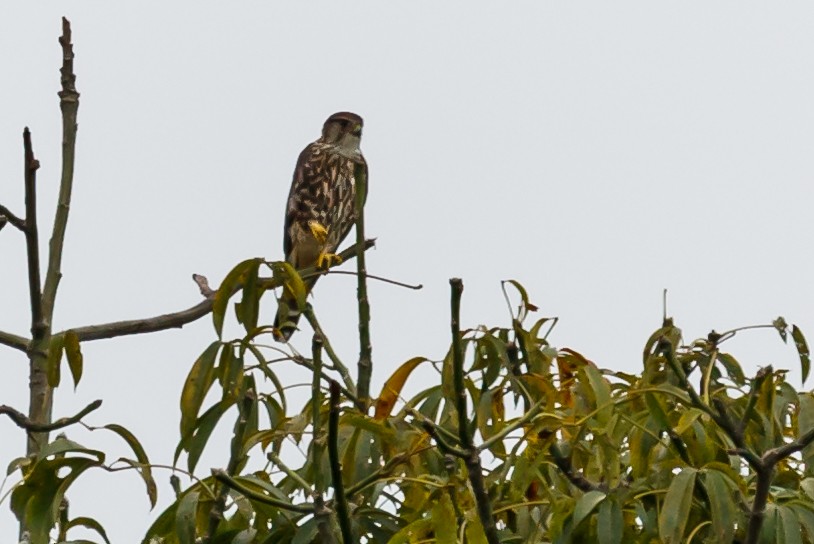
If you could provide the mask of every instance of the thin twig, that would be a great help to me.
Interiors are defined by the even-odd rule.
[[[581,475],[576,473],[570,460],[562,454],[556,444],[552,444],[549,448],[549,452],[553,459],[555,464],[559,469],[574,486],[584,492],[597,490],[608,491],[600,485],[590,481]]]
[[[338,383],[332,380],[330,384],[330,408],[328,434],[328,453],[337,515],[344,544],[354,544],[351,528],[351,521],[344,486],[338,448],[339,436],[340,388]]]
[[[348,368],[344,365],[335,352],[331,344],[320,325],[310,304],[306,304],[306,307],[303,313],[314,331],[320,338],[325,351],[332,362],[335,370],[339,373],[341,377],[346,389],[352,392],[356,397],[356,390],[355,385],[350,375]],[[364,410],[364,405],[358,405],[360,410]]]
[[[221,469],[213,469],[212,474],[215,479],[248,498],[280,509],[303,514],[309,514],[313,512],[313,505],[305,504],[296,505],[262,494],[251,489],[237,481]]]
[[[289,467],[281,460],[277,454],[270,450],[267,454],[267,459],[282,471],[304,491],[310,493],[312,489],[311,485],[294,470]]]
[[[102,404],[102,400],[96,400],[88,405],[82,410],[72,417],[63,417],[51,423],[44,424],[32,421],[22,413],[9,406],[5,405],[0,406],[0,414],[6,415],[19,427],[24,429],[29,432],[36,432],[41,433],[54,431],[80,422],[81,419],[91,412],[99,408]]]
[[[410,284],[371,274],[366,274],[366,278],[413,290],[419,290],[423,289],[423,284]],[[347,275],[358,276],[360,273],[353,271],[329,270],[324,272],[324,275]]]
[[[357,389],[359,399],[366,405],[369,401],[370,382],[372,373],[372,346],[370,336],[370,309],[366,281],[367,275],[364,251],[359,250],[357,258],[357,298],[358,302],[360,353],[358,364]],[[356,193],[355,210],[357,215],[356,222],[356,228],[357,248],[365,241],[364,222],[364,204],[366,199],[368,182],[366,164],[360,163],[355,166]]]

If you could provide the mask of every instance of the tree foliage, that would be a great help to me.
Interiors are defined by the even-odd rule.
[[[40,328],[43,293],[32,279],[32,339],[0,332],[0,343],[28,352],[48,382],[32,382],[32,404],[60,385],[63,362],[76,385],[83,375],[82,343],[98,338],[152,331],[211,313],[214,339],[191,365],[180,396],[179,431],[171,481],[177,499],[157,516],[142,541],[167,544],[218,543],[487,543],[814,542],[814,394],[796,389],[786,379],[786,371],[765,367],[750,375],[726,348],[726,341],[753,328],[771,328],[797,348],[804,381],[810,372],[810,353],[801,330],[783,320],[718,333],[687,343],[673,320],[667,317],[645,342],[638,375],[600,368],[574,349],[554,347],[551,337],[557,318],[535,317],[539,311],[518,281],[502,282],[510,312],[502,325],[468,327],[460,322],[463,281],[450,279],[450,348],[436,358],[415,356],[396,368],[375,399],[368,393],[372,365],[364,252],[369,246],[360,227],[356,244],[342,255],[357,262],[359,306],[347,312],[360,318],[360,347],[355,378],[346,363],[350,355],[336,353],[305,296],[303,278],[326,271],[294,269],[286,263],[253,258],[237,264],[214,292],[198,277],[205,301],[170,317],[54,331]],[[109,461],[104,452],[49,433],[78,423],[102,404],[98,400],[76,415],[51,421],[50,409],[32,405],[27,416],[5,405],[0,410],[30,435],[34,447],[8,467],[17,479],[7,499],[30,543],[69,542],[76,527],[88,528],[108,543],[103,522],[87,515],[71,516],[65,498],[72,484],[88,470],[133,470],[144,480],[149,504],[156,504],[155,468],[137,438],[122,425],[108,424],[95,430],[115,433],[131,447],[132,457]],[[269,346],[274,327],[260,322],[261,306],[277,304],[270,294],[282,289],[291,292],[315,332],[310,354]],[[292,365],[311,370],[311,396],[303,406],[293,406],[283,383]],[[0,217],[32,239],[31,216],[22,219],[0,206]],[[405,397],[405,386],[415,371],[436,377],[413,396]],[[198,463],[205,448],[223,453],[222,467],[204,470]],[[220,421],[233,422],[230,444],[212,443],[212,432]],[[226,338],[224,324],[234,318],[242,327],[242,336]],[[33,161],[27,130],[26,157]]]

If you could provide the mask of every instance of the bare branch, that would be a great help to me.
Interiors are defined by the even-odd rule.
[[[4,218],[13,226],[22,232],[25,232],[25,221],[14,214],[7,208],[0,203],[0,217]]]
[[[6,415],[19,427],[24,429],[29,432],[49,432],[69,426],[79,422],[84,417],[91,412],[99,408],[102,404],[102,400],[96,400],[72,417],[67,417],[61,418],[51,423],[45,424],[32,421],[22,413],[8,406],[4,405],[0,406],[0,414]]]
[[[30,339],[10,333],[2,331],[0,331],[0,345],[4,345],[24,352],[26,351],[30,342]]]
[[[358,303],[360,352],[357,375],[357,390],[359,399],[366,405],[369,401],[369,393],[372,370],[372,348],[369,325],[370,319],[370,307],[368,298],[366,281],[367,275],[364,251],[360,247],[365,240],[364,221],[364,204],[366,199],[368,182],[367,175],[367,169],[364,163],[356,164],[354,175],[356,182],[355,210],[357,215],[355,228],[357,242],[356,246],[360,248],[357,253],[357,297]]]
[[[84,341],[105,339],[129,335],[150,333],[175,328],[180,328],[210,313],[212,309],[213,299],[206,299],[192,307],[178,312],[160,315],[155,317],[114,322],[104,324],[87,326],[71,329],[76,333],[79,340]]]
[[[340,392],[340,387],[338,383],[332,380],[330,384],[330,406],[328,436],[328,447],[329,461],[337,516],[344,544],[353,544],[351,525],[351,520],[342,477],[342,472],[338,446],[339,438]]]
[[[224,471],[220,469],[213,469],[212,474],[215,479],[231,488],[250,499],[288,511],[305,514],[309,514],[313,512],[313,506],[306,504],[295,505],[252,490],[231,477]]]
[[[24,150],[24,176],[26,215],[25,226],[25,234],[27,250],[30,304],[31,312],[31,330],[33,339],[37,340],[41,338],[47,326],[43,321],[43,312],[41,300],[41,287],[39,253],[39,241],[37,221],[36,182],[36,172],[39,167],[39,162],[35,159],[32,144],[30,131],[26,126],[23,132]]]
[[[193,278],[205,300],[187,309],[172,313],[146,318],[113,322],[109,323],[71,328],[77,335],[80,341],[87,341],[113,338],[121,336],[157,332],[174,328],[180,328],[187,324],[197,320],[211,312],[216,291],[210,288],[208,280],[205,276],[194,274]],[[271,278],[267,277],[258,279],[258,285],[266,289],[270,289],[278,286],[279,282]],[[339,254],[345,261],[357,257],[357,244]],[[299,271],[302,278],[321,272],[315,267],[310,267]],[[361,247],[365,251],[375,246],[375,240],[371,239],[365,241]],[[3,339],[0,335],[0,344]]]
[[[61,76],[60,106],[62,113],[63,136],[62,141],[62,168],[58,204],[50,243],[48,264],[43,291],[43,314],[50,325],[52,319],[57,290],[61,277],[61,262],[72,191],[74,170],[77,127],[77,114],[80,96],[76,89],[73,62],[74,57],[70,23],[64,16],[62,22],[62,36],[58,39],[62,48],[63,62],[60,72]]]
[[[496,544],[500,542],[492,509],[491,499],[488,494],[483,476],[483,472],[478,449],[474,446],[473,439],[469,429],[469,423],[464,373],[464,354],[462,338],[460,327],[460,312],[461,298],[464,287],[461,278],[451,278],[450,282],[451,290],[451,322],[453,366],[453,384],[455,393],[456,407],[458,414],[458,432],[461,445],[467,455],[464,459],[478,512],[488,544]]]

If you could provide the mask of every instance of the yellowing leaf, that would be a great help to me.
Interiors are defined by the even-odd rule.
[[[68,363],[69,369],[72,376],[75,388],[78,384],[82,376],[83,368],[83,357],[80,348],[79,340],[77,334],[73,331],[70,330],[65,333],[64,340],[64,349]]]
[[[435,542],[438,544],[457,544],[457,523],[454,508],[451,499],[447,493],[443,492],[439,500],[435,501],[431,513],[431,517],[433,521],[435,535]]]
[[[64,348],[64,334],[59,334],[52,337],[50,343],[48,351],[47,366],[46,373],[48,385],[55,388],[59,385],[60,379],[60,365]]]
[[[395,404],[408,377],[417,366],[428,359],[422,357],[414,357],[401,365],[391,376],[384,385],[381,393],[376,401],[375,420],[382,420],[388,418]]]

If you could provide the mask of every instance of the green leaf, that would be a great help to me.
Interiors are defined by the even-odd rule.
[[[220,341],[215,341],[207,347],[193,365],[186,380],[182,391],[180,404],[181,410],[181,418],[180,429],[182,440],[193,432],[198,414],[205,397],[214,380],[214,368],[216,355],[221,347]]]
[[[111,544],[103,527],[99,522],[92,518],[84,517],[78,517],[70,520],[66,526],[66,530],[71,529],[69,528],[80,526],[97,532],[104,540],[107,544]]]
[[[712,523],[712,529],[716,540],[720,542],[731,542],[734,536],[736,524],[738,517],[737,507],[734,501],[732,490],[729,483],[729,478],[723,473],[716,470],[705,470],[703,481],[710,502]]]
[[[180,544],[195,544],[196,536],[196,515],[199,496],[199,492],[192,492],[184,496],[178,504],[175,521],[175,528]]]
[[[290,263],[283,261],[271,263],[273,276],[283,287],[284,293],[292,298],[296,301],[297,307],[301,312],[305,309],[306,299],[308,291],[304,282],[295,268]],[[284,295],[281,299],[285,299]]]
[[[64,344],[65,338],[64,334],[57,334],[52,337],[49,345],[47,363],[47,380],[50,387],[57,388],[60,382],[60,365],[64,348]]]
[[[240,398],[240,393],[243,385],[244,371],[244,361],[242,356],[236,356],[233,345],[225,345],[221,353],[219,373],[220,377],[220,381],[223,389],[223,400],[229,399],[233,402]]]
[[[664,544],[677,544],[682,542],[691,507],[696,476],[696,469],[687,467],[674,477],[665,496],[659,518],[659,532]]]
[[[259,311],[259,301],[263,290],[258,288],[258,275],[259,267],[262,261],[259,257],[250,261],[250,264],[244,272],[244,277],[242,293],[242,298],[239,307],[238,318],[239,322],[243,324],[247,334],[257,328],[257,324]]]
[[[74,331],[70,330],[65,333],[64,340],[64,349],[75,388],[77,387],[83,372],[83,357],[81,352],[79,340],[77,335]]]
[[[608,422],[613,413],[613,406],[609,384],[598,369],[593,364],[586,364],[580,370],[584,372],[587,378],[595,397],[597,410],[596,418],[599,423],[604,425]]]
[[[808,538],[808,541],[814,541],[814,513],[810,506],[805,506],[801,504],[792,503],[788,506],[793,510],[797,517],[799,522],[804,529]]]
[[[453,505],[448,493],[442,492],[439,500],[435,501],[431,511],[431,517],[433,522],[436,544],[457,544],[457,523]]]
[[[390,539],[387,544],[406,544],[419,541],[421,539],[427,538],[431,533],[433,529],[433,524],[432,519],[426,518],[421,518],[405,526],[394,535]]]
[[[11,508],[19,520],[23,521],[29,529],[32,542],[47,542],[49,533],[58,518],[60,502],[70,486],[83,472],[92,467],[104,465],[105,453],[95,450],[87,449],[76,443],[63,438],[59,438],[42,449],[30,471],[26,474],[22,483],[15,488],[11,495]]]
[[[133,451],[138,462],[136,467],[138,472],[144,481],[146,486],[151,508],[155,507],[157,496],[157,487],[153,477],[150,462],[143,447],[135,436],[129,430],[122,426],[115,424],[110,424],[103,427],[117,434],[124,439]]]
[[[608,497],[599,505],[597,529],[598,540],[599,544],[621,544],[623,536],[623,514],[619,503],[611,497]]]
[[[175,455],[174,464],[176,463],[181,450],[188,451],[187,465],[188,471],[193,473],[211,434],[222,416],[234,403],[228,402],[219,402],[211,407],[197,420],[193,434],[180,443]]]
[[[599,504],[606,498],[606,494],[600,491],[593,490],[586,493],[578,500],[574,509],[573,518],[573,527],[576,529],[584,519],[588,517]]]
[[[248,528],[241,531],[236,535],[231,542],[231,544],[251,544],[254,540],[257,534],[257,529]]]
[[[213,323],[218,337],[222,339],[222,333],[225,316],[229,300],[236,291],[241,285],[244,280],[244,274],[256,266],[257,259],[248,259],[235,266],[227,275],[224,279],[214,297],[212,313],[213,317]]]
[[[786,505],[777,505],[777,518],[778,522],[777,529],[777,542],[781,542],[785,544],[803,544],[802,535],[802,529],[797,516],[793,510]]]
[[[722,352],[718,352],[717,359],[725,369],[730,379],[737,385],[743,385],[747,382],[741,366],[735,358],[730,354]]]
[[[792,336],[801,362],[802,378],[802,382],[804,383],[809,375],[811,364],[809,348],[802,332],[796,325],[793,325],[792,330]]]

